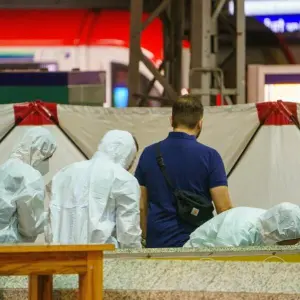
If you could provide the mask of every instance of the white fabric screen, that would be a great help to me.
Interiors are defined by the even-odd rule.
[[[145,108],[111,109],[89,107],[58,105],[58,116],[60,124],[62,127],[85,153],[89,156],[93,155],[101,138],[108,130],[115,129],[127,130],[133,133],[137,137],[141,151],[147,146],[165,138],[171,129],[170,120],[171,110],[168,108]],[[240,154],[259,124],[257,113],[255,105],[242,105],[210,108],[206,109],[204,119],[204,127],[201,135],[199,141],[217,149],[223,158],[227,171],[231,168],[239,154]]]
[[[287,201],[300,204],[298,197],[300,186],[298,182],[298,171],[300,163],[300,130],[294,125],[269,126],[263,125],[229,179],[229,188],[235,206],[249,206],[267,208],[280,202]],[[93,107],[58,105],[58,117],[61,126],[72,139],[87,156],[91,157],[96,150],[99,142],[102,137],[108,130],[117,128],[130,131],[136,136],[139,142],[141,151],[148,145],[165,138],[171,129],[169,118],[172,111],[168,108],[152,108],[108,109]],[[199,141],[217,149],[223,158],[227,172],[231,169],[259,125],[258,113],[255,104],[205,108],[204,127]],[[57,138],[58,148],[50,162],[50,171],[45,178],[47,184],[56,172],[65,166],[76,161],[86,159],[55,125],[47,126]],[[13,147],[27,128],[27,126],[16,126],[0,145],[0,163],[4,162],[8,157]],[[0,138],[13,126],[14,120],[13,105],[1,105],[0,110]]]

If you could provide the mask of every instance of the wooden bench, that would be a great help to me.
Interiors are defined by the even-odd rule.
[[[79,274],[79,296],[80,300],[103,300],[103,251],[109,251],[115,249],[113,245],[96,245],[92,244],[88,245],[22,245],[4,245],[0,246],[0,276],[23,275],[29,275],[29,300],[52,300],[53,290],[53,281],[52,276],[55,274]]]

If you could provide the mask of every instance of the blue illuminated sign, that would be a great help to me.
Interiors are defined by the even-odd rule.
[[[263,23],[266,27],[270,28],[273,32],[278,33],[285,33],[289,32],[290,33],[300,31],[300,15],[281,15],[273,16],[258,16],[254,17],[260,22]]]
[[[113,90],[113,106],[117,108],[124,108],[128,106],[129,95],[128,88],[126,87],[115,87]]]
[[[246,16],[256,16],[277,15],[291,15],[300,13],[300,0],[245,0],[244,4],[245,12]],[[235,10],[235,6],[233,1],[229,1],[228,8],[230,14],[233,14]]]
[[[300,31],[300,0],[245,0],[244,6],[245,8],[245,16],[252,16],[276,33],[295,32]],[[235,9],[233,1],[229,1],[228,8],[230,14],[233,14]]]

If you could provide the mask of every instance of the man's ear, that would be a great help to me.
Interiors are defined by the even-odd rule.
[[[173,117],[171,116],[170,115],[169,120],[171,127],[173,127]]]
[[[203,124],[203,119],[201,119],[198,124],[199,128],[202,128]]]

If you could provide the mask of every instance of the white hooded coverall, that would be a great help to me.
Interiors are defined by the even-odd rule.
[[[44,181],[42,175],[38,170],[45,160],[49,158],[53,154],[56,149],[56,143],[51,133],[46,129],[42,127],[33,127],[27,131],[6,162],[0,166],[0,243],[34,242],[38,235],[44,231],[45,221],[44,203],[45,189]]]
[[[245,207],[237,207],[224,212],[210,220],[198,228],[190,235],[190,239],[183,247],[218,247],[259,246],[274,245],[279,242],[283,241],[296,239],[300,238],[300,206],[289,203],[281,203],[267,210]]]
[[[128,131],[113,130],[106,133],[100,143],[98,150],[91,160],[72,164],[59,171],[52,180],[52,192],[50,204],[50,231],[52,235],[49,242],[64,244],[77,244],[96,243],[101,244],[112,243],[121,248],[141,248],[140,212],[139,208],[140,194],[140,187],[134,176],[127,171],[134,160],[137,151],[133,137]]]

